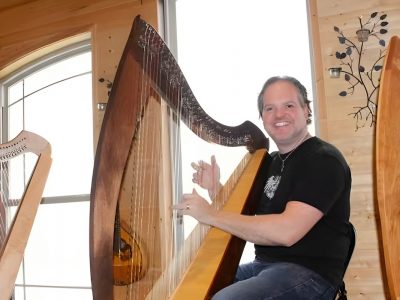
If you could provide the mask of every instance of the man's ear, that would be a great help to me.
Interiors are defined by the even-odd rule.
[[[305,119],[308,120],[309,118],[309,111],[307,106],[306,104],[303,108]]]

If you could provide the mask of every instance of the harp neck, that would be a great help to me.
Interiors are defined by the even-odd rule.
[[[246,121],[240,125],[235,127],[223,125],[212,118],[204,111],[195,97],[174,57],[155,29],[141,19],[138,15],[134,21],[132,30],[129,37],[128,44],[131,49],[136,60],[149,77],[153,87],[182,121],[197,135],[206,141],[226,146],[246,146],[250,152],[263,148],[269,149],[269,141],[258,127],[248,121]]]
[[[44,153],[51,153],[51,147],[49,143],[45,139],[38,135],[31,132],[25,131],[21,131],[19,135],[10,141],[0,145],[0,162],[7,161],[20,155],[29,152],[31,152],[39,156]]]

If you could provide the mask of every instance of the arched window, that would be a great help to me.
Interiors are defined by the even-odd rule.
[[[15,299],[91,299],[88,243],[89,197],[93,164],[92,69],[91,49],[90,41],[83,41],[63,48],[47,55],[14,72],[0,82],[2,105],[1,127],[2,131],[2,143],[14,138],[22,129],[36,133],[48,140],[52,147],[52,165],[43,196],[43,200],[38,210],[15,286]]]

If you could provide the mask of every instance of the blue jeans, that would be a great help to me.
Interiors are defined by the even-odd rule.
[[[326,299],[330,300],[334,299],[335,292],[335,288],[328,282],[318,274],[313,271],[299,265],[291,263],[280,262],[272,263],[255,260],[254,262],[240,265],[236,274],[235,283],[221,290],[213,296],[212,300],[251,300],[255,299],[294,300],[307,299],[305,300],[320,299]]]

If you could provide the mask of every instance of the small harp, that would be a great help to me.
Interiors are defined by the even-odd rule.
[[[171,227],[171,203],[153,200],[168,198],[166,194],[156,188],[162,184],[156,175],[165,174],[160,162],[165,153],[157,150],[162,146],[163,137],[161,133],[160,120],[151,115],[159,106],[166,106],[165,113],[184,122],[196,135],[208,142],[228,146],[246,146],[252,154],[247,154],[248,162],[242,163],[245,167],[241,176],[241,182],[247,182],[247,189],[241,189],[240,182],[228,193],[235,194],[235,199],[226,203],[225,209],[233,209],[231,205],[241,199],[240,208],[235,207],[238,212],[251,213],[254,204],[251,200],[244,203],[246,198],[255,199],[262,188],[255,179],[262,165],[270,161],[266,151],[269,141],[257,126],[247,121],[236,127],[224,126],[207,115],[198,103],[170,51],[155,30],[138,16],[135,19],[118,68],[104,118],[97,148],[92,182],[90,220],[90,252],[93,298],[97,300],[124,299],[161,299],[166,298],[187,299],[187,290],[193,298],[193,286],[182,283],[186,280],[199,283],[195,287],[198,299],[207,298],[230,281],[234,274],[226,271],[226,267],[236,268],[244,245],[243,241],[216,230],[206,231],[204,241],[197,241],[198,246],[177,246],[170,242],[166,245],[160,243],[170,239],[170,233],[165,229]],[[207,268],[213,263],[202,261],[201,255],[208,252],[215,252],[218,257],[212,270]],[[189,249],[203,247],[207,238],[210,244],[219,244],[222,239],[223,246],[205,250],[198,249],[196,259]],[[170,280],[166,278],[175,273],[183,274]],[[211,274],[212,279],[197,276],[205,273]]]
[[[51,164],[51,146],[47,141],[38,135],[27,131],[22,131],[19,135],[9,142],[0,145],[1,181],[1,187],[0,220],[1,224],[0,233],[0,300],[9,300],[12,294],[16,278],[27,242],[42,195],[50,168]],[[36,164],[32,164],[33,170],[30,177],[27,181],[19,170],[24,165],[29,164],[28,160],[23,157],[29,154],[33,154],[37,156]],[[18,179],[17,187],[14,185]]]
[[[391,299],[400,299],[400,192],[400,187],[399,183],[400,177],[400,135],[399,131],[400,123],[400,38],[394,35],[389,42],[388,50],[381,76],[378,104],[376,131],[376,170],[378,210],[380,215],[381,233],[385,266],[389,290]]]

